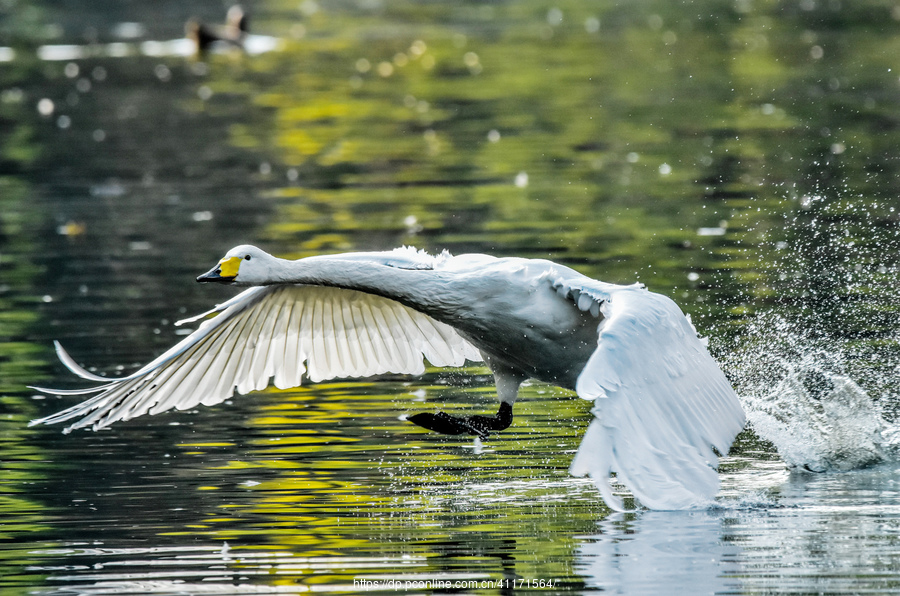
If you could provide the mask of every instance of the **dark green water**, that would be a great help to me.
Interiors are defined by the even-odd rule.
[[[248,55],[233,51],[192,58],[157,43],[181,38],[188,17],[221,22],[227,6],[219,2],[66,2],[8,1],[0,11],[0,72],[0,594],[362,593],[364,581],[396,580],[383,591],[430,594],[444,580],[444,593],[795,594],[894,593],[900,585],[900,479],[890,423],[897,411],[897,278],[900,244],[900,9],[884,2],[498,2],[248,2],[252,32],[275,39],[275,50]],[[53,355],[52,339],[59,339],[78,361],[112,376],[146,362],[179,340],[175,320],[205,310],[234,292],[192,282],[230,247],[250,242],[282,256],[413,246],[555,259],[607,282],[640,282],[677,300],[694,321],[752,409],[774,389],[792,441],[778,451],[749,430],[723,462],[720,506],[703,512],[610,514],[589,482],[569,477],[567,467],[590,417],[590,403],[540,383],[525,387],[514,427],[476,450],[470,442],[427,435],[397,417],[439,404],[461,411],[494,409],[492,379],[480,368],[316,385],[239,397],[219,407],[138,419],[95,434],[25,425],[70,403],[37,396],[25,385],[77,386]],[[784,464],[851,468],[852,448],[878,438],[880,466],[826,474],[789,473]],[[835,378],[852,378],[867,398],[845,411],[824,406]],[[807,391],[796,394],[778,382],[799,370]],[[833,430],[851,428],[861,434],[836,437]]]

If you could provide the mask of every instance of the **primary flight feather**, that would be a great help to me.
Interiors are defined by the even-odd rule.
[[[493,257],[481,254],[432,256],[406,247],[392,251],[318,256],[292,261],[277,258],[255,247],[239,245],[197,281],[253,286],[212,310],[184,322],[206,318],[193,333],[139,371],[113,380],[85,371],[56,343],[61,361],[78,376],[100,384],[81,390],[36,389],[50,394],[92,396],[82,402],[31,424],[71,422],[66,431],[83,427],[100,428],[141,415],[219,403],[233,395],[263,389],[273,380],[278,388],[298,387],[304,374],[312,381],[390,373],[422,374],[425,358],[434,366],[460,366],[466,361],[484,361],[495,377],[500,408],[495,416],[452,417],[442,412],[416,414],[408,420],[439,433],[485,435],[508,427],[520,384],[530,377],[576,391],[581,397],[595,401],[594,416],[570,468],[574,475],[591,475],[609,506],[622,510],[621,500],[613,494],[608,480],[613,472],[647,508],[679,509],[707,503],[718,491],[717,451],[725,454],[746,420],[735,393],[685,315],[670,299],[636,285],[624,286],[595,281],[567,267],[544,260]]]

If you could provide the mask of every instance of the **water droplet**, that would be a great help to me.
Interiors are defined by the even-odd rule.
[[[37,102],[37,109],[39,113],[43,116],[50,116],[53,112],[55,108],[54,102],[48,98],[43,98]]]
[[[413,56],[418,57],[423,55],[427,49],[425,42],[421,40],[417,40],[412,43],[409,51]]]
[[[164,82],[168,82],[171,78],[171,71],[166,65],[162,64],[157,64],[154,69],[154,73],[160,81]]]
[[[548,24],[555,27],[561,25],[564,19],[564,15],[561,9],[555,7],[548,10],[546,19]]]
[[[389,62],[385,61],[378,64],[377,68],[377,72],[380,76],[385,78],[389,77],[393,74],[394,70],[393,65]]]

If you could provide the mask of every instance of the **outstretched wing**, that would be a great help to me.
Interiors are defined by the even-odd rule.
[[[595,295],[605,319],[600,323],[598,346],[577,381],[576,390],[580,397],[597,400],[593,412],[596,417],[589,426],[571,466],[574,475],[590,474],[610,506],[619,510],[623,508],[621,500],[613,495],[609,483],[611,472],[646,506],[656,509],[681,509],[709,501],[718,491],[717,457],[712,446],[724,455],[745,423],[745,416],[736,394],[690,322],[673,301],[635,286],[624,287],[599,284],[595,287],[582,287],[579,297]]]
[[[60,360],[77,375],[103,384],[83,390],[35,389],[55,395],[96,395],[79,404],[30,424],[65,422],[81,417],[64,431],[91,426],[94,430],[144,414],[220,403],[233,395],[235,389],[242,394],[265,388],[273,376],[277,388],[298,387],[304,374],[314,382],[329,378],[358,377],[384,373],[424,373],[423,357],[436,366],[460,366],[467,360],[481,361],[480,353],[449,326],[394,301],[361,292],[318,286],[282,285],[250,288],[207,314],[219,312],[167,352],[132,375],[113,380],[93,375],[76,364],[57,344]]]

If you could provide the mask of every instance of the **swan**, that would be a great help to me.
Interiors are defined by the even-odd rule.
[[[455,417],[442,412],[413,414],[407,420],[434,432],[483,436],[509,427],[520,384],[531,378],[573,390],[583,399],[594,400],[593,415],[569,469],[576,476],[590,475],[610,508],[624,510],[622,500],[612,492],[609,475],[614,474],[646,508],[679,509],[707,504],[718,491],[717,454],[725,454],[745,423],[745,415],[733,389],[687,317],[672,300],[638,285],[617,285],[598,281],[548,260],[442,253],[435,256],[407,247],[385,252],[360,252],[284,260],[248,244],[232,249],[209,271],[196,280],[250,287],[211,310],[177,324],[203,321],[191,335],[133,374],[112,379],[87,372],[55,341],[58,357],[73,373],[98,385],[72,390],[33,388],[51,395],[93,396],[63,411],[31,422],[35,424],[70,423],[64,432],[87,426],[96,430],[140,415],[220,403],[234,394],[265,389],[273,377],[276,388],[298,387],[304,374],[311,381],[392,373],[423,374],[423,357],[435,366],[461,366],[467,361],[484,362],[493,373],[500,407],[494,416]]]

